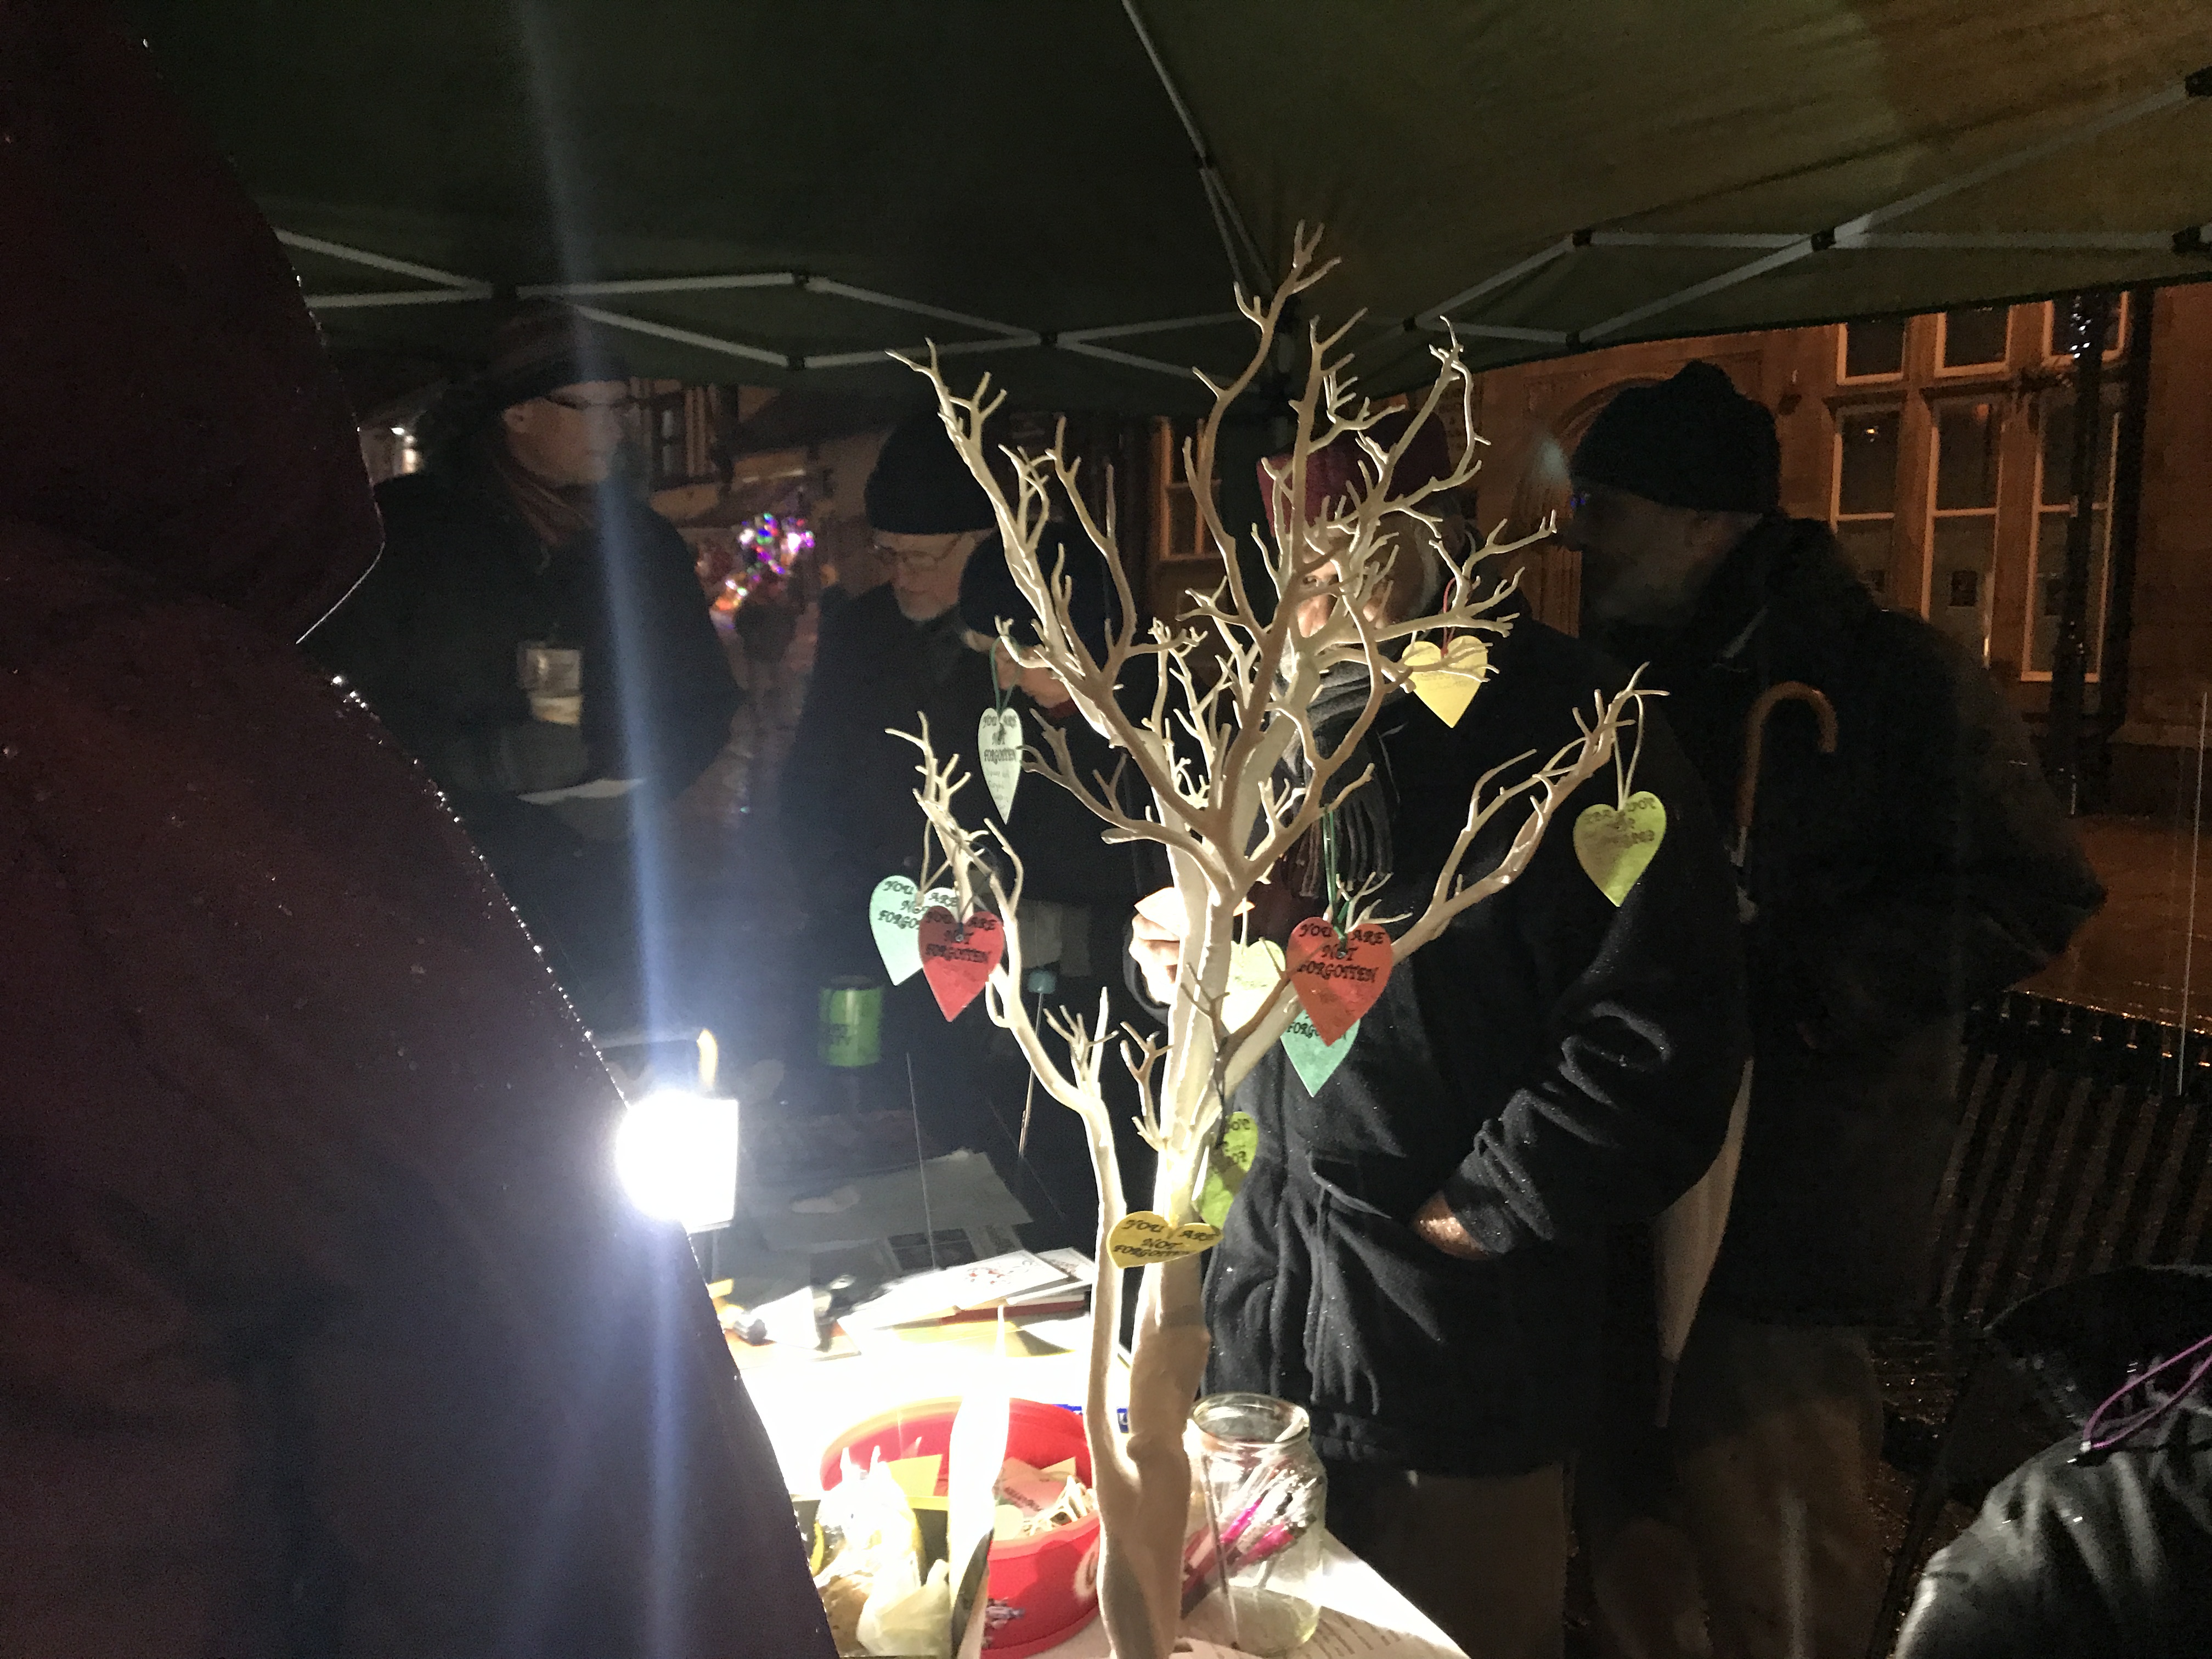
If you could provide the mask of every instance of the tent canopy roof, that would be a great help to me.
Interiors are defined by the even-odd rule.
[[[1034,403],[1170,411],[1198,401],[1185,365],[1233,370],[1249,345],[1229,286],[1272,282],[1301,222],[1324,224],[1340,270],[1313,298],[1325,315],[1367,314],[1353,337],[1369,385],[1389,391],[1419,377],[1443,316],[1481,364],[1626,342],[2212,276],[2212,41],[2199,0],[1676,0],[1668,6],[1407,0],[1371,9],[1317,0],[1085,0],[1017,8],[996,0],[817,0],[804,8],[671,0],[471,1],[141,0],[137,12],[164,72],[210,124],[287,242],[336,349],[458,367],[471,360],[498,302],[516,292],[563,291],[619,330],[644,373],[896,393],[905,374],[879,354],[933,338]]]

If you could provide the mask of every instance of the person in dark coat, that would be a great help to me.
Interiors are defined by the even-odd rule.
[[[653,808],[680,793],[721,750],[739,696],[685,544],[672,526],[611,477],[630,399],[626,368],[565,308],[543,305],[523,310],[501,330],[488,370],[442,399],[423,421],[428,466],[379,488],[386,549],[373,574],[307,640],[308,650],[348,680],[437,781],[595,1030],[604,1032],[647,1020],[644,934],[654,925],[649,903],[666,859]]]
[[[1662,386],[1626,390],[1599,416],[1573,456],[1574,512],[1564,539],[1583,553],[1583,634],[1668,695],[1665,710],[1717,815],[1733,812],[1752,705],[1768,688],[1794,681],[1819,690],[1835,710],[1837,750],[1823,755],[1811,710],[1785,703],[1771,718],[1743,869],[1755,1061],[1749,1116],[1727,1233],[1673,1389],[1674,1469],[1715,1650],[1724,1656],[1782,1655],[1802,1629],[1818,1654],[1862,1652],[1879,1598],[1882,1560],[1869,1486],[1881,1419],[1863,1328],[1917,1307],[1933,1200],[1954,1131],[1963,1011],[2051,961],[2103,896],[2041,775],[2022,727],[1983,671],[1919,618],[1882,608],[1849,573],[1826,526],[1778,514],[1778,450],[1771,416],[1700,362]],[[1649,1652],[1674,1653],[1675,1607],[1640,1638]]]
[[[1990,1336],[2031,1378],[2049,1408],[2079,1428],[1998,1483],[1965,1534],[1929,1561],[1894,1652],[1901,1659],[2198,1659],[2212,1639],[2212,1267],[2136,1267],[2096,1275],[2033,1297],[1995,1321]]]
[[[975,550],[993,533],[994,510],[933,410],[906,420],[887,437],[864,492],[875,553],[891,567],[891,580],[851,600],[823,622],[812,677],[781,780],[780,809],[787,854],[807,919],[800,943],[802,1018],[811,1019],[814,988],[836,977],[881,978],[881,964],[869,926],[869,896],[885,878],[921,873],[926,823],[916,799],[918,750],[891,732],[921,733],[925,720],[939,762],[957,754],[969,779],[951,802],[960,823],[976,830],[997,818],[976,766],[979,720],[997,702],[992,660],[969,647],[958,608],[962,576]],[[884,1104],[914,1107],[935,1144],[987,1150],[1011,1174],[1015,1146],[993,1110],[986,1058],[990,1027],[980,1000],[947,1023],[919,975],[885,991],[883,1040],[893,1095]]]
[[[1024,890],[1018,919],[1032,1017],[1052,1003],[1084,1022],[1095,1020],[1102,989],[1113,1005],[1115,1024],[1138,1014],[1122,983],[1121,946],[1144,884],[1139,848],[1105,842],[1103,822],[1077,797],[1040,775],[1024,774],[1005,823],[1009,842],[1023,865]],[[1000,640],[1001,630],[1018,646],[1033,646],[1039,638],[1036,612],[1013,580],[1004,544],[994,532],[974,551],[961,580],[959,612],[966,640],[993,663],[1002,706],[1020,712],[1025,746],[1048,757],[1043,728],[1060,733],[1078,775],[1096,787],[1115,778],[1119,752],[1080,716],[1064,684],[1045,669],[1021,669]],[[1070,1244],[1088,1250],[1097,1241],[1097,1189],[1087,1137],[1079,1119],[1030,1086],[1029,1066],[1016,1049],[1005,1056],[1018,1083],[996,1092],[1024,1108],[1015,1138],[1024,1165],[1036,1172],[1059,1230]],[[1103,556],[1090,543],[1051,526],[1039,549],[1040,565],[1067,580],[1073,629],[1097,663],[1106,658],[1109,631],[1121,624],[1120,602]],[[1126,1191],[1149,1190],[1155,1157],[1136,1130],[1140,1100],[1125,1067],[1111,1066],[1103,1075],[1113,1108],[1118,1162]],[[1150,661],[1130,664],[1115,693],[1127,707],[1149,707],[1143,688]],[[1060,1039],[1041,1027],[1045,1042],[1057,1048]]]
[[[1721,1144],[1744,1060],[1742,961],[1727,863],[1702,789],[1664,724],[1647,704],[1632,787],[1664,802],[1667,828],[1649,865],[1616,906],[1577,860],[1573,828],[1582,812],[1618,803],[1613,769],[1562,801],[1528,870],[1395,969],[1336,1070],[1313,1092],[1278,1046],[1254,1069],[1228,1104],[1255,1121],[1258,1148],[1208,1263],[1209,1389],[1256,1390],[1303,1405],[1330,1474],[1329,1525],[1479,1659],[1559,1654],[1567,1555],[1566,1472],[1594,1407],[1607,1229],[1656,1215],[1705,1173]],[[1573,716],[1625,680],[1594,653],[1519,611],[1489,656],[1495,671],[1454,727],[1402,693],[1387,700],[1346,779],[1373,762],[1376,778],[1338,802],[1339,842],[1389,852],[1348,858],[1340,878],[1357,884],[1371,863],[1390,877],[1376,902],[1382,916],[1419,914],[1486,769],[1506,784],[1577,736]],[[1255,933],[1279,939],[1323,903],[1314,860],[1293,854],[1255,902]],[[1349,725],[1365,696],[1364,675],[1340,671],[1314,712],[1324,746]],[[1140,915],[1133,950],[1158,1000],[1169,995],[1176,948]],[[1470,879],[1494,868],[1525,819],[1509,807],[1477,839],[1462,867]],[[1422,609],[1409,583],[1399,609]]]
[[[958,608],[962,577],[972,553],[994,531],[994,510],[932,410],[905,421],[887,437],[865,490],[875,554],[891,567],[891,580],[850,600],[823,622],[814,672],[781,781],[781,809],[787,848],[810,920],[811,953],[823,974],[865,975],[878,966],[868,925],[868,896],[886,876],[919,873],[925,823],[915,799],[917,750],[890,730],[918,734],[925,717],[939,758],[962,754],[972,775],[979,719],[995,702],[992,664],[969,647]],[[981,779],[975,776],[953,803],[963,823],[979,828],[991,814]]]
[[[91,1659],[283,1659],[340,1655],[830,1659],[775,1461],[736,1376],[684,1238],[624,1202],[610,1151],[622,1104],[541,962],[419,768],[293,643],[370,565],[378,532],[350,416],[280,246],[208,143],[163,92],[144,48],[99,7],[34,2],[0,9],[0,62],[40,66],[12,84],[0,167],[0,352],[11,374],[0,426],[0,1654]]]

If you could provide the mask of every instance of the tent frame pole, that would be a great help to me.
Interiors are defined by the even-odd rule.
[[[2051,782],[2070,816],[2081,807],[2082,720],[2087,660],[2086,623],[2090,580],[2100,442],[2103,426],[2102,386],[2106,337],[2114,313],[2111,292],[2099,289],[2075,295],[2069,312],[2075,393],[2073,441],[2069,467],[2069,511],[2063,558],[2060,606],[2052,665],[2045,763]]]
[[[2125,384],[2114,449],[2112,495],[2109,508],[2107,568],[2102,652],[2099,667],[2097,710],[2090,737],[2095,749],[2089,767],[2093,805],[2103,806],[2097,795],[2109,793],[2112,744],[2126,720],[2130,691],[2132,633],[2154,346],[2155,289],[2140,286],[2129,292],[2124,374]]]
[[[1122,0],[1122,8],[1190,143],[1204,189],[1234,281],[1255,293],[1266,291],[1273,279],[1239,212],[1194,116],[1183,98],[1133,0]]]
[[[2169,247],[2179,252],[2205,244],[2208,228],[2192,225],[2179,232],[2031,232],[1962,234],[1878,231],[1875,228],[2204,94],[2202,70],[2081,125],[2010,152],[1826,230],[1803,234],[1759,232],[1682,233],[1585,230],[1562,239],[1419,314],[1417,321],[1433,327],[1447,320],[1450,312],[1516,282],[1582,246],[1764,248],[1760,257],[1589,325],[1568,331],[1525,330],[1494,336],[1573,346],[1598,341],[1658,315],[1785,266],[1819,252],[1883,249],[2043,251],[2131,251]],[[1485,332],[1480,325],[1455,324],[1463,334]]]

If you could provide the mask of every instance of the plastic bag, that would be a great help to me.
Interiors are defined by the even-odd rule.
[[[902,1586],[893,1574],[880,1575],[859,1618],[856,1633],[860,1644],[870,1655],[912,1656],[915,1659],[949,1659],[951,1603],[948,1563],[940,1560],[933,1567],[926,1582],[915,1583],[909,1571]]]
[[[884,1608],[920,1590],[920,1533],[911,1504],[886,1465],[876,1461],[863,1475],[848,1455],[844,1459],[842,1479],[821,1500],[817,1519],[830,1557],[815,1579],[841,1656],[887,1651],[862,1645],[860,1622],[879,1597]]]

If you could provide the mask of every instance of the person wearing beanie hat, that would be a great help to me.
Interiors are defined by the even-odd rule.
[[[633,404],[626,364],[572,309],[537,301],[521,307],[494,335],[483,369],[442,395],[421,422],[426,468],[378,487],[386,545],[376,568],[304,643],[310,653],[347,679],[439,783],[593,1030],[618,1030],[647,1019],[638,861],[659,855],[633,837],[649,818],[634,809],[682,793],[722,749],[740,699],[683,538],[614,476]]]
[[[1919,617],[1881,605],[1847,565],[1826,524],[1783,515],[1773,418],[1712,364],[1695,362],[1663,384],[1622,391],[1593,422],[1570,461],[1573,507],[1561,539],[1583,556],[1583,632],[1657,690],[1722,822],[1733,817],[1752,707],[1769,689],[1793,682],[1820,692],[1836,717],[1832,754],[1804,703],[1781,704],[1766,726],[1753,821],[1738,855],[1753,1000],[1754,1075],[1738,1177],[1718,1256],[1674,1384],[1666,1466],[1674,1488],[1670,1514],[1639,1521],[1680,1527],[1665,1594],[1610,1606],[1603,1586],[1638,1579],[1603,1534],[1588,1540],[1606,1613],[1624,1650],[1674,1653],[1682,1616],[1708,1623],[1713,1651],[1726,1656],[1865,1652],[1881,1596],[1882,1533],[1870,1499],[1882,1417],[1863,1329],[1916,1310],[1936,1188],[1951,1146],[1963,1012],[2055,957],[2103,897],[2015,715],[1982,669]],[[1585,1515],[1629,1487],[1596,1455],[1581,1471]],[[1653,1421],[1649,1399],[1613,1402],[1619,1420]]]
[[[929,733],[939,762],[959,756],[970,779],[951,803],[963,824],[974,830],[995,823],[1024,857],[1030,898],[1090,902],[1097,828],[1087,824],[1082,843],[1052,828],[1054,790],[1036,778],[1025,779],[1009,819],[1000,816],[975,771],[979,723],[1000,701],[991,654],[973,649],[959,604],[972,562],[996,552],[993,507],[932,409],[906,419],[886,437],[864,494],[875,550],[892,569],[891,580],[851,599],[822,623],[816,666],[781,781],[782,837],[806,921],[800,940],[793,1016],[799,1030],[811,1029],[817,988],[835,978],[881,978],[882,963],[870,929],[870,894],[887,877],[918,875],[926,823],[915,798],[917,750],[893,732]],[[915,1104],[926,1135],[939,1146],[987,1151],[1018,1189],[1032,1178],[991,1106],[988,1020],[979,1002],[947,1023],[919,975],[885,991],[883,1031],[888,1109],[908,1109],[907,1059],[912,1060]],[[1022,1097],[1017,1084],[1011,1112],[1018,1121]]]
[[[969,471],[934,410],[908,418],[889,434],[865,489],[865,506],[877,553],[891,567],[890,589],[901,614],[911,622],[926,623],[945,616],[958,601],[961,575],[969,556],[996,522],[988,498]]]

